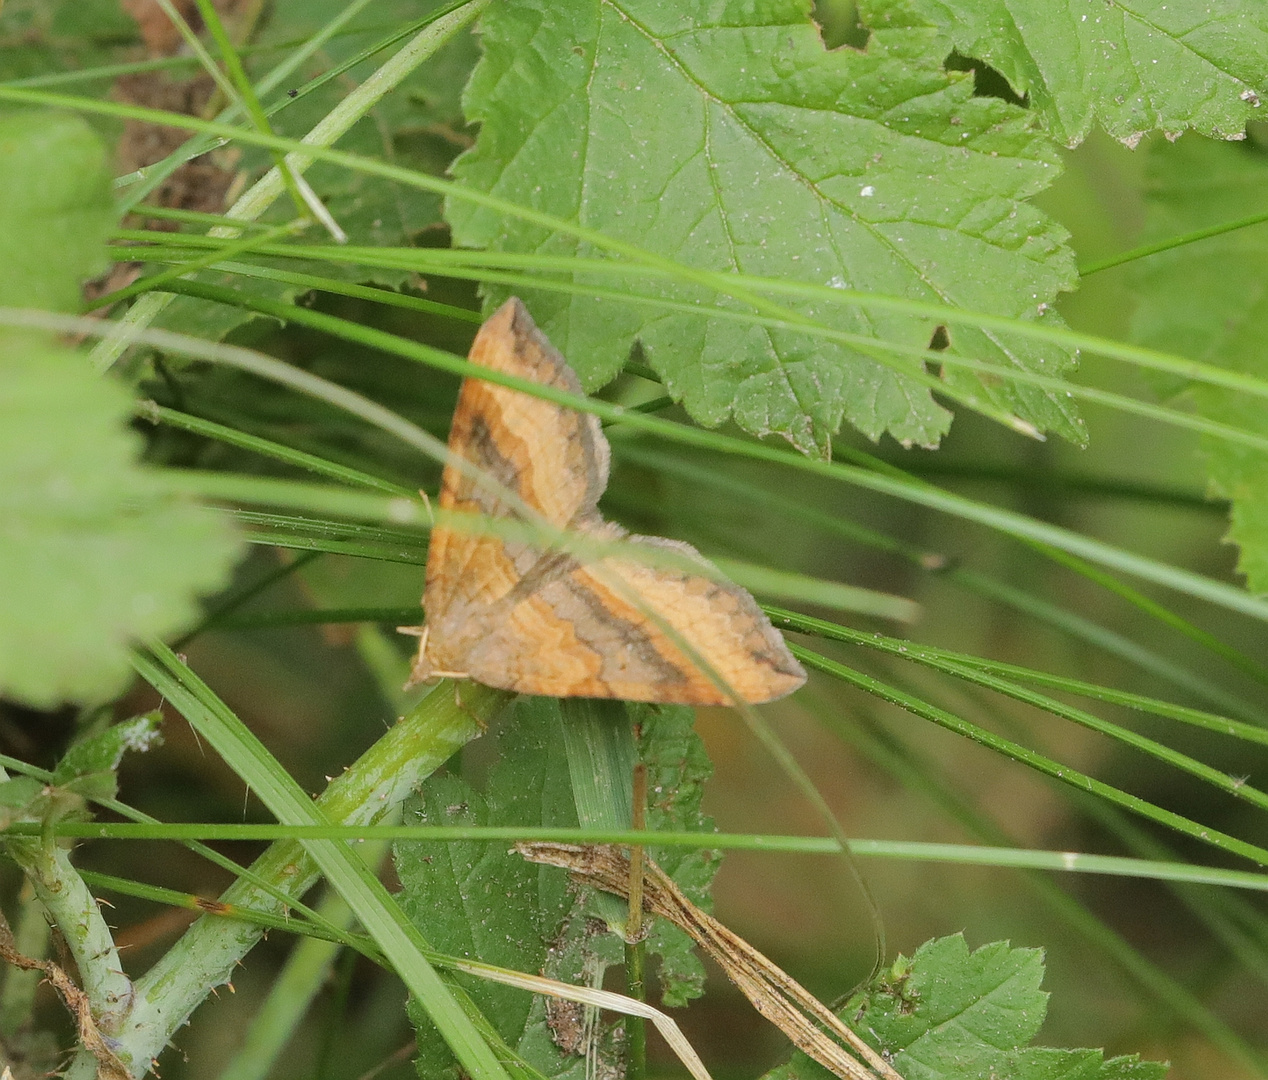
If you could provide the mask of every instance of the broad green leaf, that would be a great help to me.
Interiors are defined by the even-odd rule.
[[[119,385],[94,375],[81,356],[15,334],[0,337],[0,514],[0,577],[4,582],[4,603],[0,607],[0,693],[41,708],[65,701],[99,701],[121,691],[131,678],[128,651],[133,641],[173,633],[189,625],[198,613],[195,598],[225,584],[239,547],[222,515],[168,494],[155,473],[135,463],[141,441],[126,429],[132,401]]]
[[[655,0],[505,0],[481,18],[483,55],[464,96],[468,117],[482,124],[475,148],[458,159],[452,171],[461,182],[695,267],[884,292],[1028,319],[1053,318],[1048,305],[1075,281],[1065,231],[1024,201],[1052,182],[1060,168],[1056,151],[1024,112],[997,99],[974,97],[971,75],[943,70],[944,47],[934,31],[876,31],[866,52],[825,49],[809,17],[809,0],[668,4]],[[636,340],[672,395],[703,425],[733,420],[755,435],[781,434],[806,453],[824,454],[844,420],[875,439],[886,431],[905,444],[935,445],[949,426],[950,415],[909,375],[845,347],[791,332],[612,301],[520,288],[540,325],[592,389],[614,377]],[[555,255],[597,256],[592,246],[451,197],[445,208],[458,245]],[[1081,442],[1083,429],[1067,397],[948,371],[945,382],[1020,414],[1038,426]],[[1071,366],[1067,352],[963,326],[950,333],[951,350],[995,363],[1057,375]],[[815,303],[792,305],[836,328],[924,349],[934,336],[935,322]],[[709,290],[665,281],[620,279],[639,295],[711,303]],[[575,275],[575,283],[613,285],[611,277]],[[497,286],[485,298],[495,305],[508,291]]]
[[[1132,273],[1139,300],[1132,331],[1137,341],[1225,368],[1268,379],[1268,343],[1262,330],[1268,317],[1268,224],[1259,224],[1150,256]],[[1147,238],[1156,240],[1243,218],[1262,210],[1268,183],[1268,151],[1254,143],[1227,145],[1189,136],[1175,144],[1151,147]],[[1233,501],[1228,539],[1240,547],[1239,567],[1253,592],[1268,592],[1268,455],[1210,437],[1204,441],[1211,493]],[[1184,395],[1204,417],[1268,435],[1268,410],[1261,399],[1220,388],[1193,384]]]
[[[1070,1050],[1028,1047],[1045,1017],[1047,995],[1039,989],[1044,970],[1040,950],[1013,948],[1001,941],[970,952],[961,934],[926,942],[910,959],[902,956],[863,993],[852,998],[839,1014],[854,1030],[887,1055],[904,1080],[986,1080],[992,1076],[1012,1080],[1163,1080],[1166,1065],[1123,1056],[1105,1061],[1100,1050]],[[789,1064],[769,1072],[764,1080],[821,1080],[832,1075],[798,1052]]]
[[[438,950],[534,974],[543,970],[553,949],[558,948],[560,927],[576,903],[562,871],[527,863],[504,841],[491,843],[400,842],[395,850],[402,908]],[[420,804],[406,810],[406,823],[442,825],[506,824],[576,826],[563,746],[553,729],[535,723],[536,716],[523,700],[515,707],[515,719],[498,737],[500,757],[489,778],[486,796],[454,776],[435,776],[424,785]],[[584,1059],[562,1054],[550,1040],[542,1004],[525,991],[463,976],[463,986],[510,1046],[548,1076],[584,1075]],[[420,1052],[416,1062],[420,1077],[456,1076],[454,1058],[429,1022],[414,1010]]]
[[[1047,995],[1040,990],[1043,973],[1042,953],[1036,949],[1015,949],[1001,941],[970,951],[961,934],[925,943],[910,960],[900,956],[865,1001],[857,1003],[850,1015],[859,1017],[854,1026],[859,1030],[872,1032],[882,1047],[902,1049],[903,1064],[915,1067],[914,1074],[951,1075],[949,1063],[969,1055],[1023,1046],[1036,1036],[1045,1016]]]
[[[32,110],[0,114],[0,306],[33,307],[71,311],[78,309],[81,283],[106,269],[105,238],[114,220],[105,147],[84,121],[68,114]]]
[[[523,862],[505,843],[401,843],[395,848],[404,908],[437,949],[574,983],[601,982],[604,969],[621,962],[622,946],[616,936],[602,931],[585,897],[572,894],[562,873]],[[568,765],[553,700],[525,697],[516,704],[513,723],[498,735],[499,761],[490,774],[484,795],[456,777],[436,777],[426,783],[414,822],[433,824],[501,824],[577,826]],[[636,705],[630,708],[638,733],[640,755],[649,767],[649,828],[712,830],[712,821],[700,812],[701,789],[712,768],[692,727],[692,709]],[[583,1058],[560,1053],[551,1039],[552,1029],[563,1035],[571,1023],[572,1008],[551,1003],[549,1010],[524,992],[466,979],[463,983],[488,1017],[494,1018],[505,1040],[537,1068],[551,1076],[584,1072]],[[661,956],[658,974],[665,1004],[680,1005],[701,993],[703,970],[686,935],[658,921],[648,939],[649,953]],[[718,862],[717,852],[666,848],[650,852],[695,902],[708,906],[707,890]],[[419,1024],[420,1076],[434,1077],[453,1060],[426,1023]]]
[[[1056,139],[1075,147],[1097,122],[1112,136],[1134,146],[1144,133],[1158,129],[1173,137],[1188,129],[1219,138],[1242,139],[1247,121],[1261,118],[1261,103],[1268,98],[1268,8],[1257,0],[1138,0],[1125,4],[1086,0],[860,0],[862,20],[874,28],[936,26],[949,46],[966,56],[985,60],[1003,75],[1017,94],[1026,96]]]

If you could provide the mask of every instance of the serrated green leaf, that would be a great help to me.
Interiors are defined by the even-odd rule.
[[[575,903],[564,872],[528,863],[502,843],[400,842],[395,849],[402,907],[437,950],[531,973],[541,972],[556,945],[561,925]],[[489,777],[486,797],[455,776],[435,776],[424,785],[420,803],[407,809],[406,821],[421,824],[503,824],[576,826],[566,759],[553,727],[540,724],[528,700],[516,705],[515,720],[499,734],[500,759]],[[462,984],[507,1043],[548,1076],[561,1076],[581,1066],[577,1076],[584,1075],[584,1059],[563,1054],[549,1039],[542,1006],[526,991],[467,977]],[[417,1067],[422,1078],[452,1075],[457,1064],[427,1020],[415,1015],[419,1048]]]
[[[1042,952],[998,942],[970,951],[961,934],[926,942],[910,959],[901,956],[868,990],[850,1000],[839,1014],[853,1029],[888,1056],[904,1080],[1100,1080],[1163,1080],[1166,1065],[1123,1056],[1105,1061],[1101,1050],[1071,1050],[1027,1047],[1044,1020],[1047,995],[1039,989],[1043,973]],[[832,1074],[798,1052],[789,1064],[768,1072],[765,1080],[825,1080]]]
[[[163,714],[157,710],[112,725],[72,746],[57,765],[54,774],[55,782],[64,784],[77,777],[116,771],[127,752],[145,752],[161,741],[160,728]]]
[[[1268,9],[1256,0],[1143,0],[1128,4],[1092,2],[1053,3],[1048,0],[861,0],[858,7],[863,21],[874,28],[936,26],[948,44],[963,55],[984,60],[1003,75],[1017,94],[1027,97],[1056,139],[1075,147],[1097,122],[1112,136],[1134,146],[1143,134],[1159,129],[1173,137],[1188,129],[1219,138],[1242,138],[1247,121],[1262,118],[1261,102],[1268,101]]]
[[[481,22],[484,53],[464,96],[467,115],[482,124],[476,146],[454,164],[460,181],[695,267],[747,273],[915,297],[1030,319],[1045,317],[1058,292],[1075,284],[1065,231],[1024,201],[1055,179],[1060,159],[1024,112],[996,99],[974,97],[971,76],[942,69],[943,49],[934,31],[875,32],[867,52],[825,49],[809,19],[810,0],[677,4],[651,0],[511,0],[490,7]],[[592,389],[613,378],[636,339],[670,391],[704,425],[733,420],[754,434],[780,433],[805,452],[827,454],[831,437],[845,419],[873,438],[887,431],[903,443],[936,444],[949,425],[949,414],[913,378],[839,345],[742,323],[520,288],[540,325]],[[457,244],[551,254],[595,255],[589,245],[451,197],[445,208]],[[946,380],[1079,442],[1083,431],[1066,397],[950,372]],[[954,352],[1056,375],[1073,362],[1066,352],[1003,335],[959,327],[950,336]],[[924,348],[936,329],[932,321],[803,303],[797,308],[840,329]],[[629,283],[642,294],[708,303],[710,292],[670,282]],[[500,287],[487,290],[491,306],[507,293]]]
[[[1045,1017],[1047,995],[1040,990],[1043,973],[1042,953],[1035,949],[1014,949],[1004,942],[989,944],[971,952],[961,934],[925,943],[910,960],[900,957],[877,989],[851,1011],[857,1030],[872,1032],[880,1044],[890,1050],[899,1049],[912,1080],[918,1075],[954,1075],[951,1063],[983,1051],[1008,1050],[1029,1042],[1037,1033]]]
[[[154,473],[135,464],[140,440],[124,428],[132,412],[130,398],[119,385],[94,375],[82,357],[19,335],[0,336],[0,495],[0,576],[4,581],[4,602],[0,609],[0,692],[45,709],[65,700],[97,702],[120,691],[132,676],[127,654],[133,640],[173,633],[189,625],[197,615],[195,596],[223,586],[239,549],[226,519],[213,511],[168,494]]]
[[[1009,1080],[1162,1080],[1168,1070],[1165,1063],[1140,1060],[1138,1056],[1122,1056],[1106,1060],[1101,1050],[1067,1050],[1044,1048],[1029,1048],[1007,1054],[997,1068],[996,1075],[1009,1077]]]
[[[105,148],[85,122],[68,114],[33,110],[0,114],[0,306],[31,307],[69,311],[78,310],[81,282],[106,269],[105,240],[114,218]]]
[[[1262,330],[1268,317],[1268,224],[1259,224],[1154,255],[1141,262],[1131,277],[1140,299],[1131,328],[1134,340],[1226,369],[1268,378],[1268,343]],[[1191,137],[1150,149],[1147,238],[1158,239],[1242,218],[1261,210],[1268,185],[1268,152],[1252,143],[1231,145]],[[1253,592],[1268,592],[1268,454],[1209,437],[1203,441],[1211,492],[1233,501],[1228,539],[1240,547],[1239,567]],[[1268,410],[1261,399],[1222,388],[1193,384],[1184,395],[1203,416],[1247,430],[1268,434]],[[1174,393],[1184,388],[1171,382],[1166,388]]]

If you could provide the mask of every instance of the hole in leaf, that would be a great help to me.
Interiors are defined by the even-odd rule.
[[[856,3],[852,0],[815,0],[813,17],[819,28],[821,38],[826,48],[830,50],[845,46],[862,50],[867,47],[870,34],[868,30],[859,20]]]
[[[942,351],[950,347],[950,339],[946,326],[940,325],[934,330],[927,348],[932,351]],[[926,358],[924,362],[924,368],[927,374],[940,379],[943,373],[943,367],[940,363]]]
[[[1026,98],[1015,93],[1004,76],[981,60],[965,56],[953,51],[943,65],[947,71],[971,71],[974,75],[974,95],[982,97],[995,97],[1022,107],[1028,106]]]

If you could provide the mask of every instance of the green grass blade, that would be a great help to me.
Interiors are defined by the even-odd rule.
[[[1139,798],[984,729],[947,711],[845,665],[794,644],[790,649],[806,666],[823,672],[973,741],[993,751],[1072,787],[1095,794],[1114,804],[1205,844],[1249,860],[1261,866],[1268,866],[1268,850],[1199,823]]]
[[[138,402],[136,411],[141,418],[222,442],[301,469],[355,486],[361,486],[391,494],[412,498],[415,492],[408,488],[303,451],[294,449],[264,438],[252,435],[224,425],[159,405],[152,401]]]
[[[1249,1068],[1255,1075],[1268,1076],[1268,1068],[1261,1054],[1250,1046],[1188,989],[1142,954],[1129,942],[1058,885],[1040,874],[1022,871],[1022,880],[1056,916],[1083,936],[1097,952],[1113,959],[1138,986],[1160,1003],[1182,1024],[1191,1025],[1233,1060]],[[948,816],[988,843],[1007,843],[1009,838],[997,824],[947,788],[932,766],[868,719],[861,724],[833,723],[836,732],[911,789],[922,792]]]
[[[1168,881],[1168,888],[1228,951],[1250,975],[1268,985],[1268,919],[1252,904],[1226,890],[1201,886],[1189,882]],[[1096,821],[1137,857],[1167,860],[1175,855],[1169,847],[1116,809],[1094,799],[1086,799],[1080,809]]]
[[[842,848],[835,838],[814,836],[685,832],[515,826],[311,825],[192,823],[100,823],[60,822],[49,827],[52,835],[80,840],[171,840],[185,843],[197,838],[214,841],[282,840],[508,842],[521,840],[720,849],[771,853],[840,855]],[[849,838],[848,847],[854,856],[986,867],[1035,869],[1061,873],[1084,873],[1217,886],[1268,893],[1268,874],[1187,863],[1167,858],[1141,858],[1026,848],[1012,846]],[[353,939],[306,913],[307,922],[298,930],[357,947]],[[228,912],[211,911],[254,921],[272,916],[238,905],[228,905]],[[39,827],[25,823],[12,825],[7,831],[16,836],[36,835]],[[166,902],[161,894],[136,892],[154,886],[119,885],[120,890]]]
[[[1146,649],[1134,641],[1029,594],[971,570],[947,565],[946,556],[902,541],[753,484],[727,475],[724,471],[687,462],[680,457],[644,447],[632,438],[613,438],[613,452],[618,460],[627,460],[695,483],[708,490],[729,492],[748,505],[761,506],[771,513],[792,518],[828,533],[868,547],[898,555],[924,571],[933,573],[967,590],[1006,605],[1083,642],[1103,650],[1237,716],[1258,719],[1260,726],[1268,725],[1268,712],[1228,692],[1220,685]]]
[[[1167,608],[1105,572],[1072,555],[1044,546],[1039,546],[1044,555],[1115,594],[1146,614],[1220,657],[1245,674],[1262,683],[1268,684],[1268,668]]]
[[[1080,642],[1091,645],[1132,665],[1160,680],[1190,693],[1230,714],[1268,727],[1268,712],[1262,706],[1231,693],[1222,685],[1140,644],[1133,639],[1108,629],[1084,617],[982,574],[964,569],[957,569],[947,574],[967,589],[1038,620]]]
[[[856,466],[820,461],[569,394],[479,368],[451,354],[330,316],[203,284],[183,281],[173,282],[173,291],[247,307],[463,375],[479,373],[481,378],[518,389],[681,443],[771,462],[853,484],[987,526],[1015,538],[1038,542],[1267,622],[1268,602],[1236,587],[1023,515],[938,489],[917,480],[879,474]]]
[[[127,177],[116,178],[116,187],[129,186],[130,190],[117,201],[121,216],[134,208],[182,165],[194,158],[224,144],[226,138],[206,132],[191,132],[191,138],[159,161]],[[351,0],[329,22],[296,48],[257,83],[254,88],[257,95],[262,95],[282,85],[373,0]],[[226,124],[242,116],[241,104],[233,102],[216,117]],[[270,115],[289,104],[292,99],[284,96],[270,111]],[[296,98],[316,87],[311,84],[306,84]],[[319,77],[318,84],[327,80]]]
[[[1083,265],[1079,269],[1079,277],[1086,277],[1099,272],[1169,250],[1173,250],[1205,239],[1250,227],[1268,220],[1268,210],[1239,219],[1176,235]]]
[[[774,615],[775,624],[790,629],[812,628],[811,632],[818,630],[821,636],[844,640],[927,666],[1030,705],[1110,737],[1190,774],[1235,797],[1242,798],[1261,809],[1268,809],[1268,795],[1223,772],[1163,744],[1082,710],[1074,708],[1047,696],[1029,691],[1017,684],[988,672],[979,664],[957,662],[938,650],[929,650],[905,642],[852,632],[845,628],[781,611]],[[1216,717],[1206,727],[1221,724],[1226,730],[1231,721]],[[1268,732],[1262,729],[1250,729],[1258,732],[1257,742],[1264,743]]]
[[[366,300],[385,305],[454,319],[479,326],[483,319],[479,312],[380,287],[358,285],[332,278],[218,257],[207,263],[209,268],[246,278],[272,281],[301,288]],[[146,261],[158,263],[179,261],[178,249],[169,249],[169,254],[161,258],[155,256],[153,247],[116,247],[110,249],[111,257],[121,261]],[[210,216],[215,222],[232,224],[232,219]],[[291,252],[297,257],[305,257],[300,248]],[[216,227],[229,227],[219,223]],[[190,248],[191,253],[200,249]]]
[[[1239,722],[1223,716],[1062,676],[895,638],[860,631],[779,608],[764,606],[773,623],[779,628],[859,645],[918,662],[934,664],[946,662],[948,671],[962,667],[1038,684],[1174,720],[1207,730],[1268,746],[1268,729]]]
[[[1058,378],[939,351],[896,343],[811,323],[720,308],[709,313],[712,318],[758,324],[768,329],[788,330],[844,344],[886,365],[899,368],[905,376],[1033,438],[1037,433],[1032,425],[1010,413],[1002,412],[980,397],[952,390],[942,381],[924,372],[922,362],[962,368],[993,378],[1005,379],[1053,391],[1260,450],[1268,450],[1268,438],[1256,432],[1210,420],[1203,416]],[[492,281],[524,288],[544,288],[569,294],[608,298],[619,302],[639,304],[700,315],[699,305],[656,297],[643,297],[595,285],[545,280],[528,275],[502,274],[473,270],[463,275],[479,281]],[[275,248],[269,253],[303,258],[299,249]],[[400,262],[379,256],[375,261],[380,265]],[[143,233],[120,233],[124,238],[139,239]],[[424,255],[412,257],[415,264],[428,257]],[[915,363],[896,364],[898,357]],[[223,262],[214,263],[220,269],[228,268]]]
[[[427,945],[381,884],[353,849],[334,841],[308,841],[304,846],[333,886],[346,901],[432,1019],[468,1073],[479,1080],[503,1080],[508,1076],[500,1061],[423,954]],[[170,650],[156,644],[153,659],[137,656],[137,670],[165,696],[283,822],[323,824],[322,814],[252,733]]]
[[[209,267],[221,260],[205,254],[188,260],[174,260],[175,264],[168,269],[141,278],[131,284],[86,302],[82,309],[86,312],[109,307],[145,293],[163,289],[165,285],[188,273]],[[300,219],[290,221],[270,228],[263,232],[252,232],[227,244],[225,254],[244,254],[262,245],[284,236],[297,234],[307,227],[308,221]]]

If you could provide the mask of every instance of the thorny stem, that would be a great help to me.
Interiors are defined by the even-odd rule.
[[[133,1001],[133,986],[123,970],[110,929],[95,898],[70,862],[66,852],[52,837],[13,837],[4,844],[7,852],[23,871],[40,901],[61,933],[78,969],[80,985],[88,999],[94,1020],[102,1034],[108,1037],[116,1033]],[[8,776],[0,768],[0,780]],[[89,1056],[95,1069],[96,1059]]]
[[[326,789],[317,802],[331,822],[374,824],[394,821],[406,796],[466,742],[482,733],[483,727],[507,702],[511,695],[474,684],[462,685],[460,699],[451,684],[442,683]],[[115,1050],[137,1076],[142,1075],[199,1003],[217,986],[229,983],[234,968],[262,935],[259,927],[231,920],[203,917],[137,982],[133,1006],[115,1040]],[[298,841],[274,843],[250,868],[290,897],[300,897],[318,880],[317,868]],[[221,901],[281,915],[284,905],[264,890],[241,879],[222,894]],[[82,1050],[66,1074],[67,1080],[93,1080],[96,1061]]]

